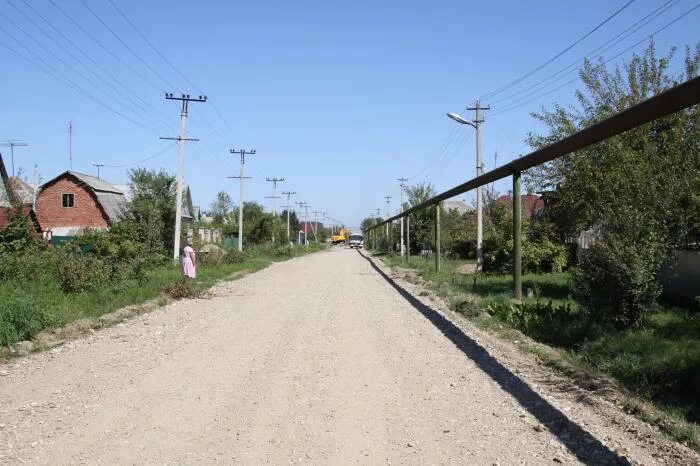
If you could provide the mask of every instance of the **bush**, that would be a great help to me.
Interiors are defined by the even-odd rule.
[[[273,257],[295,257],[295,248],[288,244],[284,245],[279,245],[272,248],[271,253]]]
[[[522,268],[524,273],[535,272],[562,272],[567,263],[567,251],[565,246],[555,243],[547,237],[532,239],[524,233],[521,239],[521,248]],[[502,274],[509,273],[513,266],[513,243],[512,235],[507,238],[492,236],[485,239],[483,244],[484,256],[484,267],[486,272]]]
[[[6,296],[0,302],[0,346],[4,346],[10,344],[23,340],[31,338],[44,328],[52,323],[50,316],[39,308],[28,296]]]
[[[579,267],[572,275],[572,282],[574,290],[581,302],[585,304],[593,321],[619,329],[625,329],[638,325],[643,319],[645,312],[660,294],[661,288],[657,280],[657,275],[665,256],[664,248],[657,241],[641,239],[636,241],[610,234],[601,236],[597,243],[583,253]]]
[[[41,249],[29,250],[15,253],[5,254],[0,257],[0,280],[13,280],[22,283],[26,283],[36,281],[38,277],[49,275],[56,275],[56,255],[53,249]]]
[[[58,254],[59,258],[57,267],[59,274],[59,280],[61,288],[66,292],[78,292],[96,289],[108,283],[112,276],[112,271],[104,261],[94,255],[77,252],[70,247],[64,247],[60,249]]]
[[[489,308],[495,317],[518,329],[535,340],[561,347],[573,347],[592,336],[594,329],[592,324],[583,311],[570,303],[555,305],[550,301],[545,303],[539,301],[532,303],[520,303],[496,302],[489,304]]]

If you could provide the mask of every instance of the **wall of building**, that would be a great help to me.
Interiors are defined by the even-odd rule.
[[[42,231],[47,231],[56,226],[78,226],[96,228],[109,227],[108,223],[90,191],[86,188],[79,185],[76,180],[69,178],[63,178],[41,190],[37,198],[35,209],[36,216]],[[62,196],[65,192],[74,194],[74,208],[62,208]]]
[[[700,251],[686,250],[682,251],[677,251],[677,256],[663,267],[660,276],[660,281],[663,287],[664,297],[672,301],[684,304],[690,303],[695,297],[700,296]]]

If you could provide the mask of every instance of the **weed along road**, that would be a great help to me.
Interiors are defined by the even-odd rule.
[[[360,252],[338,248],[284,262],[216,287],[208,298],[180,301],[47,351],[14,360],[0,367],[0,464],[209,464],[213,463],[410,464],[613,464],[674,462],[639,444],[638,434],[645,427],[614,421],[610,409],[598,409],[544,383],[539,376],[506,350],[489,348],[494,343],[438,309],[407,294],[385,269],[373,266]]]

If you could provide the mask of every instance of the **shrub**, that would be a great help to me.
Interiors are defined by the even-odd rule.
[[[489,304],[489,308],[495,317],[518,329],[535,340],[562,347],[573,347],[593,335],[594,329],[592,324],[583,311],[570,303],[555,305],[551,301],[544,303],[539,301],[532,303],[512,303],[499,301]]]
[[[273,257],[295,257],[295,248],[288,244],[284,245],[279,245],[272,248],[271,253]]]
[[[32,338],[42,329],[51,324],[52,320],[48,314],[40,309],[29,297],[12,295],[13,296],[5,296],[0,302],[0,346],[4,346],[10,344],[23,340]]]
[[[108,265],[102,260],[94,255],[77,252],[70,247],[62,247],[58,253],[59,257],[57,266],[61,288],[66,292],[78,292],[97,289],[109,282],[112,276],[112,271]]]
[[[237,249],[230,248],[226,250],[226,253],[223,259],[225,264],[229,264],[240,263],[245,261],[245,254]]]
[[[2,255],[0,259],[0,280],[13,280],[22,283],[26,283],[37,280],[38,277],[49,275],[55,275],[57,258],[54,250],[50,249],[36,249]]]
[[[664,247],[657,241],[642,238],[635,241],[611,234],[605,234],[590,248],[583,252],[579,268],[572,273],[572,282],[574,290],[581,302],[585,304],[593,321],[619,329],[625,329],[638,325],[643,319],[645,312],[660,294],[661,289],[656,276],[665,257]]]

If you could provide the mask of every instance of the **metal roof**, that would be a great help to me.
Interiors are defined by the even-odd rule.
[[[106,192],[102,191],[95,191],[95,194],[110,222],[114,222],[120,220],[122,217],[124,209],[127,203],[125,196],[119,193]]]
[[[123,195],[124,192],[112,184],[105,181],[99,178],[93,176],[80,173],[72,171],[67,172],[74,176],[84,183],[90,187],[95,191],[101,191],[115,193]]]

